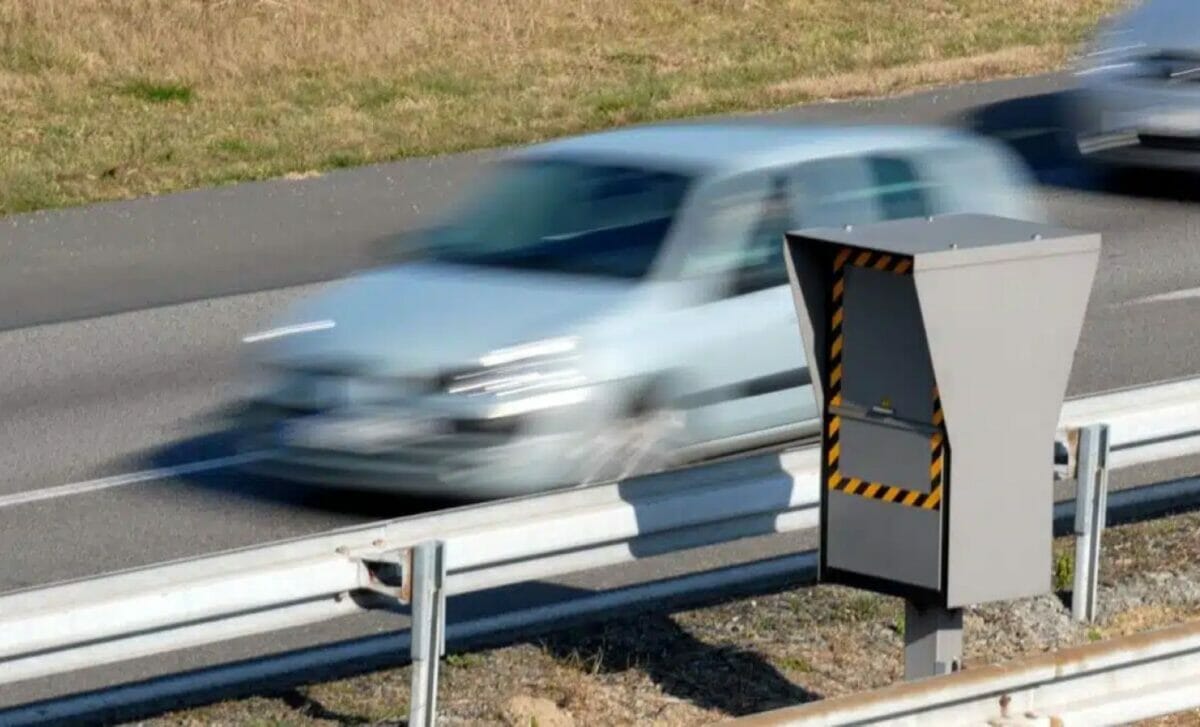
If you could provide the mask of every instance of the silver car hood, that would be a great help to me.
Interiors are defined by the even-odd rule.
[[[386,375],[434,375],[449,368],[469,367],[490,350],[576,332],[587,320],[621,303],[634,287],[633,281],[557,275],[504,269],[414,263],[362,274],[334,284],[299,303],[271,330],[277,333],[296,330],[255,344],[254,360],[281,365],[344,364]]]

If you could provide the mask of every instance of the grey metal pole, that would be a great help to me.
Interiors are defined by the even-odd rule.
[[[963,614],[962,609],[948,609],[937,606],[922,607],[906,600],[904,637],[905,643],[905,680],[912,680],[948,674],[960,670],[962,661],[962,636]]]
[[[1102,533],[1106,522],[1108,479],[1109,432],[1108,425],[1098,424],[1083,428],[1079,431],[1075,525],[1076,534],[1072,604],[1073,619],[1082,622],[1093,622],[1096,616],[1099,563]]]
[[[445,618],[444,568],[443,543],[434,541],[419,544],[413,550],[413,585],[411,615],[411,636],[412,686],[408,724],[411,727],[434,727],[436,715],[439,661],[444,652]]]

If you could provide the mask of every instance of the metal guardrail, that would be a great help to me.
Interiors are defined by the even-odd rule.
[[[784,725],[922,724],[1083,726],[1117,725],[1187,710],[1200,704],[1200,621],[1172,628],[1043,654],[1021,662],[973,669],[931,679],[898,684],[882,689],[747,717],[726,723],[740,727],[776,727]]]
[[[1144,387],[1137,387],[1095,396],[1079,398],[1065,403],[1060,420],[1060,430],[1073,448],[1077,448],[1077,432],[1089,426],[1103,424],[1108,425],[1111,455],[1108,465],[1110,469],[1120,469],[1200,453],[1200,381],[1198,377]]]
[[[1068,473],[1076,478],[1076,506],[1074,529],[1076,537],[1071,611],[1075,620],[1090,622],[1096,617],[1101,541],[1107,511],[1108,473],[1112,470],[1200,453],[1200,379],[1190,379],[1149,387],[1137,388],[1069,402],[1064,408],[1060,422],[1060,435],[1070,452]]]
[[[410,647],[415,666],[412,724],[430,724],[435,711],[436,665],[444,645],[444,599],[448,596],[525,582],[741,538],[813,528],[817,525],[818,466],[816,449],[808,448],[777,455],[764,455],[645,478],[432,513],[0,595],[0,685],[331,619],[364,610],[411,604],[414,627]],[[1106,467],[1117,468],[1200,452],[1200,378],[1073,400],[1063,406],[1063,438],[1075,445],[1079,429],[1107,422],[1112,455]]]

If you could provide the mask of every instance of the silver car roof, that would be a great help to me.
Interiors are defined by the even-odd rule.
[[[561,139],[529,147],[518,153],[517,158],[567,158],[594,159],[708,173],[744,170],[831,156],[863,154],[889,149],[906,149],[982,142],[962,133],[946,129],[910,126],[846,126],[716,122],[710,123],[681,123],[631,127]]]

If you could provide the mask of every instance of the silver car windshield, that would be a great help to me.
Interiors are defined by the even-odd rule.
[[[643,168],[560,160],[526,160],[502,164],[493,176],[446,224],[424,232],[417,242],[426,258],[457,264],[636,279],[649,274],[693,179],[685,175]]]

